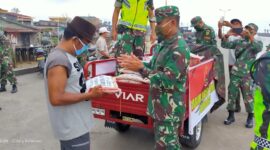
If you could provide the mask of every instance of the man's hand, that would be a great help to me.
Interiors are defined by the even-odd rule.
[[[224,21],[223,24],[223,26],[226,26],[231,28],[232,26],[230,22],[226,21]]]
[[[132,55],[122,55],[117,59],[120,66],[129,70],[135,71],[139,71],[140,68],[141,70],[144,66],[140,59],[138,59],[135,55],[131,54]]]
[[[104,93],[101,86],[96,86],[92,88],[91,88],[88,94],[88,98],[90,99],[94,98],[98,98],[102,96],[103,96]]]
[[[154,30],[152,33],[151,31],[150,39],[152,45],[156,40],[156,34]]]
[[[254,40],[254,35],[248,30],[244,30],[244,36],[247,36],[250,40],[250,42],[253,42]]]

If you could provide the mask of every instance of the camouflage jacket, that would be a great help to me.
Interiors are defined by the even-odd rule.
[[[10,48],[8,46],[8,42],[4,34],[3,33],[3,32],[0,28],[0,63],[2,63],[4,59],[5,58],[9,57],[10,52]]]
[[[236,61],[232,69],[232,74],[242,77],[248,74],[249,74],[251,65],[253,64],[256,59],[256,55],[262,50],[263,44],[261,41],[257,41],[251,42],[247,40],[243,39],[235,41],[231,42],[228,42],[224,40],[223,39],[221,45],[223,48],[234,49],[235,49],[235,53]]]
[[[196,41],[197,44],[208,45],[216,45],[217,42],[216,41],[215,33],[212,27],[208,26],[209,25],[204,25],[202,30],[200,31],[198,31],[195,33]]]
[[[145,77],[147,77],[151,80],[150,89],[147,113],[155,119],[162,121],[179,122],[182,118],[185,111],[185,105],[184,103],[186,88],[185,86],[187,77],[187,69],[189,64],[190,56],[190,51],[186,43],[182,37],[181,33],[175,34],[175,36],[168,40],[163,41],[157,45],[154,55],[152,59],[149,63],[144,63],[145,67],[141,70],[141,74]]]
[[[4,48],[1,44],[0,46],[0,63],[3,62],[4,59],[7,55],[8,57],[8,51],[4,49]]]
[[[266,109],[270,110],[270,75],[270,52],[268,51],[259,58],[254,64],[253,69],[252,67],[252,72],[253,78],[257,86],[261,88],[264,99],[268,99],[266,100],[268,104],[267,106],[268,108]]]

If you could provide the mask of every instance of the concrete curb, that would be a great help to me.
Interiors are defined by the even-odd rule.
[[[28,68],[25,68],[16,70],[15,68],[14,72],[17,77],[18,76],[27,74],[34,73],[39,71],[38,68],[39,67],[32,67]]]

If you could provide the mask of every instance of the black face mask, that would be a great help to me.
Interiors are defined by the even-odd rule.
[[[198,26],[194,26],[194,29],[197,31],[202,31],[204,29]]]
[[[240,35],[242,33],[243,29],[244,28],[232,28],[232,31],[237,34]]]

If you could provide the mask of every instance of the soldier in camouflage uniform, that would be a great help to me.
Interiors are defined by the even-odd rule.
[[[270,62],[270,52],[268,51],[267,50],[266,54],[262,55],[259,59],[255,61],[254,65],[251,68],[251,74],[253,79],[256,84],[255,90],[254,93],[254,106],[255,126],[254,130],[255,134],[254,140],[251,144],[251,150],[270,150],[270,119],[269,114],[270,116]]]
[[[214,32],[213,28],[205,24],[200,16],[195,16],[191,21],[191,25],[195,28],[196,32],[195,34],[196,40],[196,47],[202,47],[207,48],[207,50],[199,53],[199,55],[203,55],[206,59],[213,58],[215,59],[214,69],[215,79],[215,83],[216,89],[219,99],[212,108],[211,111],[212,112],[222,105],[225,101],[225,90],[226,92],[225,85],[225,81],[224,66],[223,55],[217,47],[216,42],[215,32]]]
[[[243,98],[248,116],[245,127],[249,128],[253,128],[253,104],[252,85],[252,81],[250,75],[250,67],[254,62],[256,58],[257,53],[258,53],[262,50],[263,42],[254,40],[254,36],[255,36],[258,30],[258,26],[253,23],[251,23],[246,26],[244,31],[241,34],[243,38],[240,40],[229,42],[225,39],[222,40],[221,46],[225,48],[235,49],[236,61],[231,71],[230,76],[231,77],[229,86],[228,90],[229,90],[227,110],[229,111],[229,116],[224,122],[225,125],[229,125],[235,121],[234,114],[236,107],[236,99],[239,92],[239,88],[242,93]]]
[[[11,48],[9,48],[9,43],[7,39],[3,33],[3,32],[0,31],[0,81],[1,85],[0,92],[2,92],[6,91],[6,87],[7,81],[8,80],[12,86],[12,90],[11,93],[16,93],[17,91],[16,81],[15,74],[14,74],[11,62],[9,55],[10,55]]]
[[[148,18],[149,19],[151,28],[151,35],[150,37],[152,42],[154,42],[156,38],[155,29],[155,20],[153,12],[154,8],[153,4],[153,0],[142,0],[138,1],[130,0],[116,0],[115,4],[115,8],[113,16],[112,25],[112,32],[113,40],[116,41],[117,39],[117,34],[121,34],[122,38],[118,42],[117,46],[116,57],[120,56],[120,54],[130,54],[132,53],[137,56],[138,56],[141,60],[144,55],[145,42],[145,38],[147,25]],[[120,12],[121,9],[121,18],[118,22],[118,17]],[[117,21],[118,23],[118,27],[116,27],[117,25]]]
[[[175,6],[165,6],[155,10],[157,24],[156,29],[156,34],[161,42],[157,44],[154,55],[149,63],[143,63],[133,55],[131,56],[125,55],[118,58],[120,66],[131,70],[138,71],[145,77],[150,78],[150,89],[147,113],[154,119],[155,145],[155,149],[160,150],[180,150],[179,135],[178,130],[181,125],[185,111],[186,82],[190,56],[190,51],[179,30],[179,22],[180,14],[178,8]]]

